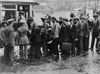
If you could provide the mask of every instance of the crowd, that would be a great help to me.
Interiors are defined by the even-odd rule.
[[[99,25],[98,15],[96,14],[93,15],[94,19],[95,20],[91,21],[89,20],[89,16],[85,15],[82,15],[78,18],[75,17],[74,14],[72,14],[70,15],[71,19],[69,21],[68,19],[60,16],[58,21],[55,17],[51,17],[50,15],[45,16],[45,18],[41,18],[41,20],[43,23],[43,25],[42,26],[38,26],[35,22],[33,18],[29,18],[27,21],[25,18],[23,12],[20,12],[19,15],[18,23],[16,25],[13,18],[10,19],[6,21],[2,22],[2,26],[0,29],[0,39],[1,39],[3,43],[4,51],[5,63],[8,64],[13,65],[14,61],[14,46],[19,46],[20,56],[20,61],[23,61],[28,59],[31,60],[38,59],[38,60],[42,58],[42,57],[46,57],[50,56],[55,58],[52,59],[58,60],[59,58],[59,52],[61,53],[61,57],[64,58],[70,56],[75,57],[73,56],[81,55],[88,52],[89,46],[89,40],[90,32],[92,32],[92,41],[91,48],[90,48],[93,52],[94,41],[95,43],[95,38],[97,38],[96,47],[97,48],[98,48],[99,36],[100,38],[99,31],[100,31],[99,28],[100,28]],[[26,47],[30,46],[30,48],[29,49]]]

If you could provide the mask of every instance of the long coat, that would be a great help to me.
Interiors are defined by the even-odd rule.
[[[15,35],[14,37],[14,31],[13,27],[9,26],[7,26],[4,30],[4,38],[3,36],[4,40],[4,44],[8,46],[15,46],[15,37],[14,39]]]
[[[89,28],[88,23],[84,23],[83,27],[83,31],[84,37],[89,36]]]
[[[69,41],[70,33],[70,31],[69,26],[67,26],[63,24],[62,24],[59,36],[59,38],[61,42],[68,41]]]

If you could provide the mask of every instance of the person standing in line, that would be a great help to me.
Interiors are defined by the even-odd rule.
[[[92,35],[92,41],[91,48],[92,52],[93,50],[95,39],[97,39],[96,43],[96,47],[97,49],[98,41],[99,41],[97,37],[99,36],[99,26],[100,24],[98,20],[98,16],[99,15],[95,14],[93,15],[94,19],[92,22],[92,30],[93,28]]]
[[[0,47],[4,47],[4,56],[6,60],[6,50],[4,46],[3,39],[4,41],[4,30],[7,26],[9,24],[5,21],[3,22],[2,23],[2,27],[0,29],[0,38],[1,42]]]
[[[41,18],[41,19],[43,22],[43,27],[41,31],[41,35],[42,39],[43,43],[42,41],[43,52],[43,56],[46,57],[47,57],[48,50],[47,47],[47,42],[46,42],[48,30],[50,25],[48,23],[48,18]]]
[[[58,22],[56,18],[54,17],[52,17],[53,26],[52,30],[53,36],[53,47],[54,55],[56,55],[56,58],[54,59],[58,60],[59,58],[59,56],[58,46],[59,42],[59,35],[61,27]]]
[[[79,43],[79,47],[78,54],[83,54],[84,52],[83,43],[83,39],[84,35],[83,31],[84,19],[86,19],[82,16],[77,24],[77,30]]]
[[[70,55],[70,51],[67,51],[70,49],[66,50],[68,49],[65,50],[61,48],[63,48],[63,43],[67,42],[68,44],[70,41],[70,27],[69,29],[70,25],[68,22],[68,19],[66,18],[62,18],[62,21],[59,21],[59,23],[61,27],[59,35],[60,46],[61,52],[61,57],[64,58],[71,56]]]
[[[86,17],[85,17],[84,21],[83,30],[84,35],[83,39],[84,51],[84,52],[88,52],[89,44],[89,25],[88,25]]]
[[[29,43],[29,38],[28,40],[27,34],[29,31],[28,26],[27,28],[26,24],[24,20],[20,20],[20,25],[22,25],[18,28],[19,38],[19,42],[20,56],[20,60],[24,60],[25,59],[26,61],[27,57],[27,47]]]
[[[75,22],[76,18],[72,19],[71,19],[70,23],[71,22],[70,28],[70,32],[71,36],[70,35],[70,40],[72,44],[72,53],[71,54],[73,58],[75,55],[75,43],[78,39],[77,38],[77,28]]]
[[[9,19],[8,21],[8,25],[4,30],[4,38],[3,36],[4,40],[3,38],[5,49],[6,54],[5,52],[6,56],[5,54],[6,57],[6,64],[9,65],[14,65],[14,50],[15,42],[14,35],[14,31],[13,27],[12,27],[14,23],[14,19]]]
[[[36,32],[35,37],[35,41],[36,41],[34,45],[35,45],[35,51],[34,52],[36,53],[35,56],[36,59],[41,59],[42,53],[41,54],[41,49],[40,49],[42,45],[42,40],[40,32],[41,34],[41,28],[39,26],[35,26],[35,34]]]

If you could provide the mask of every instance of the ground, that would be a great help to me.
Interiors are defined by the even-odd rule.
[[[53,61],[52,59],[52,61],[47,58],[43,58],[39,61],[37,60],[31,61],[33,62],[20,63],[20,62],[14,66],[12,67],[7,66],[3,64],[2,65],[2,60],[3,51],[2,51],[3,49],[0,50],[2,54],[2,55],[0,55],[1,56],[0,61],[0,74],[16,74],[14,73],[19,74],[52,74],[50,73],[55,74],[100,74],[99,69],[100,71],[100,55],[95,52],[92,52],[90,49],[89,52],[86,54],[74,57],[70,57],[65,60],[64,61],[61,57],[58,61]],[[18,49],[18,47],[16,47],[16,52]]]

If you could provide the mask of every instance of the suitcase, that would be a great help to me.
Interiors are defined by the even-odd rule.
[[[61,44],[61,50],[67,51],[71,51],[72,49],[72,43],[64,42],[62,43]]]

